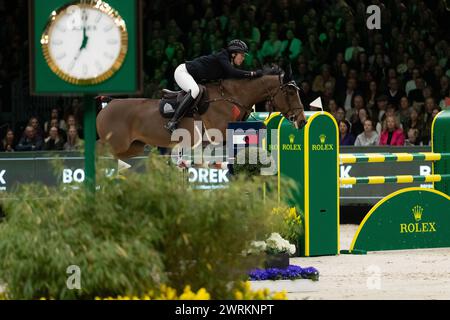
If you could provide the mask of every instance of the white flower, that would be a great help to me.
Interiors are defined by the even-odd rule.
[[[269,253],[287,253],[291,255],[295,253],[296,249],[295,245],[291,244],[287,240],[283,239],[279,233],[272,233],[266,241],[255,241],[251,242],[249,253],[257,253],[265,251]]]
[[[263,241],[253,241],[251,244],[252,248],[262,251],[265,251],[267,247],[266,243]]]
[[[278,253],[285,253],[294,254],[295,252],[295,245],[290,244],[287,240],[283,239],[279,233],[272,233],[266,241],[268,251],[270,251]]]
[[[289,249],[289,254],[293,255],[294,253],[295,255],[296,250],[296,246],[294,244],[290,244]]]

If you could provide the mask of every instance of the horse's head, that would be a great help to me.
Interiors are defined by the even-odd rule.
[[[270,97],[269,98],[275,110],[279,111],[286,118],[294,124],[299,129],[303,128],[306,123],[306,118],[304,112],[304,107],[301,101],[299,94],[300,89],[292,78],[292,71],[289,65],[286,72],[279,68],[277,70],[279,82],[276,88],[269,93]],[[274,68],[272,68],[273,73]]]

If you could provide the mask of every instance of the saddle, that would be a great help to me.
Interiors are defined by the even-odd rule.
[[[177,91],[173,91],[166,89],[162,89],[162,97],[159,104],[159,110],[163,118],[171,118],[181,102],[187,93],[183,90]],[[200,91],[199,95],[194,102],[191,108],[186,113],[184,117],[194,117],[194,114],[198,114],[201,115],[205,113],[209,107],[207,90],[205,86],[199,84]]]

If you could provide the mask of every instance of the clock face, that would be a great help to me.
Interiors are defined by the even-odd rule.
[[[128,45],[128,37],[125,22],[116,11],[106,3],[100,1],[82,1],[73,3],[53,12],[41,39],[41,43],[46,61],[53,72],[66,81],[74,84],[83,85],[97,84],[106,80],[119,70],[126,56]]]

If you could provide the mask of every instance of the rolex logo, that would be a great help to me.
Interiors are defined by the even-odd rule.
[[[290,134],[289,137],[290,144],[293,144],[295,139],[295,135],[294,134]]]
[[[415,221],[418,222],[421,220],[423,211],[424,210],[422,206],[416,205],[411,209],[414,217]]]
[[[321,143],[324,144],[326,139],[326,135],[322,134],[319,136],[319,138]]]
[[[424,208],[419,205],[416,205],[411,209],[415,222],[405,223],[400,223],[400,234],[417,233],[426,233],[437,232],[439,225],[435,222],[425,222],[421,221],[424,209]]]

